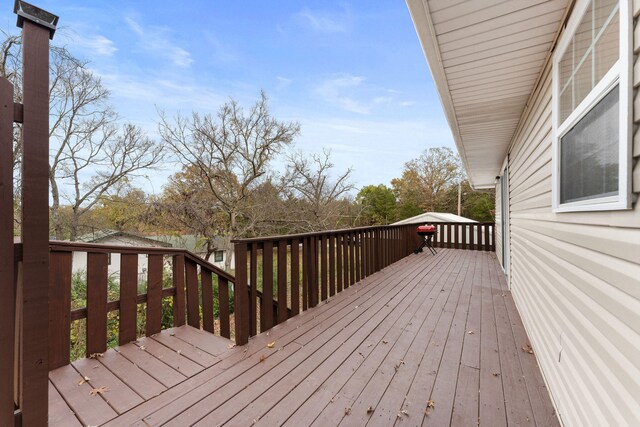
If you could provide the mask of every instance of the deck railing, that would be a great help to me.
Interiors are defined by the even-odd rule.
[[[237,291],[235,295],[235,321],[236,343],[245,345],[249,337],[265,331],[295,315],[324,301],[366,277],[410,254],[420,245],[422,238],[416,234],[416,224],[367,227],[311,233],[235,240],[235,274]],[[495,251],[494,223],[432,223],[438,228],[432,246],[458,249]]]
[[[75,339],[86,339],[86,357],[107,350],[107,326],[109,313],[117,311],[117,343],[121,345],[137,340],[138,334],[138,319],[139,305],[147,304],[143,311],[145,328],[143,335],[148,336],[158,333],[162,329],[163,299],[171,298],[172,326],[188,325],[231,338],[231,309],[230,291],[233,287],[234,277],[187,250],[171,248],[129,247],[57,241],[51,241],[49,247],[49,270],[48,313],[39,314],[48,318],[48,369],[52,370],[70,363],[71,333],[72,323],[85,318],[86,328],[77,329],[87,335]],[[16,330],[14,337],[16,349],[23,348],[25,342],[33,339],[32,335],[19,333],[22,329],[22,296],[18,278],[22,273],[22,244],[13,244],[17,309],[15,318]],[[72,279],[79,266],[74,264],[74,254],[82,253],[82,271],[86,273],[86,307],[72,308]],[[14,400],[19,407],[23,376],[31,368],[24,363],[24,357],[18,350],[13,375]],[[119,271],[112,274],[112,279],[117,281],[118,296],[109,300],[108,293],[109,270],[108,263],[118,256],[120,263]],[[146,257],[146,286],[139,282],[139,256]],[[214,306],[218,307],[218,316],[214,318]],[[216,319],[220,326],[214,328]],[[139,288],[145,289],[139,294]]]
[[[416,239],[414,226],[378,226],[300,234],[235,240],[235,266],[236,284],[235,303],[236,343],[245,344],[249,337],[265,331],[295,315],[314,306],[373,273],[409,254]]]

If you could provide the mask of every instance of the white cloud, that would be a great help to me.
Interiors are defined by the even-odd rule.
[[[92,54],[96,55],[107,56],[112,56],[118,49],[115,47],[115,43],[111,40],[101,35],[89,36],[85,36],[79,37],[74,38],[74,44],[80,47],[85,48],[91,50]]]
[[[154,27],[149,27],[145,28],[131,17],[125,17],[125,21],[131,30],[139,36],[140,45],[145,49],[160,55],[170,60],[176,66],[182,68],[188,68],[194,61],[190,53],[186,50],[174,44],[167,38],[165,29]]]
[[[344,33],[349,30],[351,22],[351,14],[346,10],[341,13],[333,13],[321,11],[313,11],[307,8],[305,8],[296,14],[297,19],[301,25],[319,32],[326,33]]]
[[[394,99],[388,95],[389,90],[372,85],[366,84],[366,79],[361,76],[355,76],[344,73],[335,75],[331,78],[325,80],[315,87],[315,93],[326,102],[337,107],[350,112],[361,114],[370,114],[374,108],[389,104]]]
[[[276,79],[278,82],[276,88],[278,90],[282,90],[288,87],[292,84],[293,80],[282,76],[277,76]]]

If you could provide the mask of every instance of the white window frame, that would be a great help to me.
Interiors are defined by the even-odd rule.
[[[560,68],[559,63],[578,27],[591,1],[587,0],[578,0],[555,49],[552,64],[552,124],[553,128],[552,177],[552,204],[553,212],[564,212],[622,210],[631,208],[632,111],[632,44],[633,36],[632,25],[631,0],[619,0],[620,26],[620,46],[619,59],[585,98],[572,112],[563,123],[559,123],[560,119]],[[619,164],[618,195],[608,196],[560,204],[560,184],[561,164],[560,139],[570,130],[601,100],[612,90],[617,83],[619,87]]]

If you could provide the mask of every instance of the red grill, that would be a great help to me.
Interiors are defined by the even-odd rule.
[[[418,226],[416,230],[417,234],[423,238],[420,246],[414,250],[415,254],[422,252],[424,247],[427,247],[434,256],[437,252],[432,245],[432,240],[435,235],[437,231],[435,226],[431,225],[424,225],[422,226]]]

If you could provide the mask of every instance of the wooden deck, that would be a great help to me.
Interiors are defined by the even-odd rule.
[[[441,249],[438,255],[414,254],[367,278],[316,307],[251,339],[248,345],[232,348],[231,341],[185,326],[106,352],[102,357],[80,360],[50,373],[50,421],[52,425],[203,425],[280,425],[297,426],[370,425],[374,426],[403,425],[464,426],[559,425],[533,354],[525,351],[529,343],[494,253]]]

